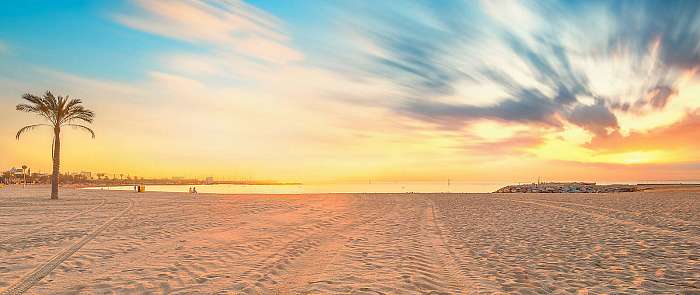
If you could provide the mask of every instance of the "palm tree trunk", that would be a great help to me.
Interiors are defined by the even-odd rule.
[[[59,172],[60,166],[60,127],[54,127],[54,134],[53,157],[53,168],[51,182],[51,199],[58,199]]]

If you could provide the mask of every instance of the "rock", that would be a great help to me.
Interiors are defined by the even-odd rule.
[[[632,192],[640,190],[636,185],[623,185],[619,184],[613,185],[597,185],[594,183],[574,182],[568,183],[557,183],[553,182],[549,183],[513,185],[506,186],[497,190],[496,193],[602,193],[625,192]]]

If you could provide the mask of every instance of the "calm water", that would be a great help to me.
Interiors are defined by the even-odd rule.
[[[517,184],[517,182],[451,182],[449,186],[446,182],[378,182],[359,184],[315,184],[293,185],[237,185],[229,184],[199,185],[195,186],[199,193],[246,194],[292,194],[315,193],[401,193],[410,192],[425,193],[446,192],[481,193],[492,192],[504,186],[511,184]],[[146,185],[146,191],[171,192],[187,192],[192,185]],[[682,183],[689,184],[700,184],[700,181],[684,181],[680,180],[664,181],[645,180],[638,181],[597,182],[599,184],[633,184],[658,183],[675,184]],[[126,190],[133,190],[133,186],[118,186],[114,187],[94,187],[85,189]]]
[[[506,183],[496,182],[451,182],[449,186],[444,182],[374,182],[370,184],[314,184],[292,185],[235,185],[231,184],[197,185],[195,187],[199,193],[245,194],[291,194],[314,193],[393,193],[416,192],[426,193],[433,192],[466,192],[475,193],[492,192],[506,185]],[[146,185],[146,191],[172,192],[187,192],[192,185]],[[133,190],[133,186],[117,186],[115,187],[104,187],[86,188],[89,189],[120,190]]]

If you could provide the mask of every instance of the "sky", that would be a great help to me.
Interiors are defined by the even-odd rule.
[[[94,1],[60,0],[56,1],[13,0],[0,2],[0,169],[26,164],[35,171],[50,171],[51,131],[38,129],[18,140],[14,137],[18,129],[41,119],[14,110],[24,93],[41,94],[49,89],[55,94],[80,98],[95,114],[95,140],[80,130],[65,129],[62,133],[62,170],[75,172],[88,171],[148,177],[249,178],[312,183],[368,181],[434,181],[448,179],[470,181],[584,180],[589,181],[681,180],[700,179],[700,5],[698,1],[261,1]]]

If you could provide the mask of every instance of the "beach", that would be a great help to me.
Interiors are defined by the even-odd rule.
[[[641,293],[696,294],[700,289],[700,191],[691,190],[588,194],[346,194],[236,195],[63,189],[60,200],[49,201],[47,186],[8,186],[0,191],[0,294],[139,294],[415,294],[542,293],[566,294]]]

